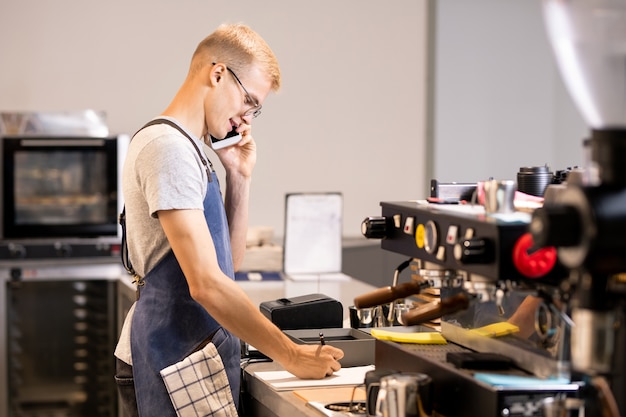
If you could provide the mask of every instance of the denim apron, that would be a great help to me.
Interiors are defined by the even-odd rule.
[[[143,279],[132,320],[131,331],[131,347],[135,388],[137,393],[137,404],[140,416],[153,417],[177,416],[160,373],[161,370],[186,358],[209,341],[215,345],[224,365],[235,407],[238,403],[240,380],[240,341],[220,326],[201,305],[191,298],[186,279],[172,251],[170,251]],[[204,202],[204,213],[215,247],[219,267],[228,276],[234,279],[234,272],[227,219],[218,180],[215,171],[206,169],[209,176],[206,196]],[[173,125],[168,119],[157,119],[151,123],[158,122]],[[203,162],[205,157],[196,148]],[[173,126],[182,131],[177,125]]]

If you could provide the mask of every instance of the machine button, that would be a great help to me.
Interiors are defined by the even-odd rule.
[[[415,220],[414,217],[407,217],[405,221],[404,228],[403,230],[405,234],[412,235],[413,235],[414,231],[414,224]]]
[[[465,232],[464,237],[466,239],[470,239],[474,238],[475,234],[475,230],[472,228],[467,228]]]
[[[401,215],[399,214],[397,214],[393,216],[393,219],[394,227],[398,229],[401,227]]]
[[[459,234],[459,227],[455,225],[450,225],[447,232],[446,239],[446,243],[450,245],[453,245],[457,243]]]
[[[436,258],[440,261],[444,262],[446,259],[446,247],[444,246],[439,246],[438,250],[437,251]]]
[[[119,256],[121,252],[121,245],[117,244],[114,244],[110,246],[110,254],[113,256]]]
[[[488,239],[478,238],[472,238],[462,240],[454,246],[454,258],[461,263],[466,264],[489,263],[493,258],[493,252],[490,241]]]
[[[379,216],[375,217],[368,217],[364,219],[361,225],[361,231],[364,236],[368,238],[378,239],[382,239],[387,237],[390,230],[388,227],[388,220],[386,217]]]
[[[425,228],[423,224],[419,224],[416,228],[415,235],[415,240],[417,247],[421,249],[424,248],[425,244],[425,234],[426,236]]]

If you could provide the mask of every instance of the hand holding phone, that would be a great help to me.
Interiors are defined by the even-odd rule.
[[[241,134],[237,133],[236,127],[227,134],[225,138],[221,139],[218,139],[210,135],[209,136],[209,140],[211,148],[215,150],[224,148],[233,145],[237,143],[242,139]]]

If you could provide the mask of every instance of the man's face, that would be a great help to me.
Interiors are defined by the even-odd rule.
[[[260,109],[271,88],[271,83],[256,66],[251,67],[248,71],[242,74],[236,74],[223,64],[217,63],[211,72],[211,76],[216,77],[216,86],[211,103],[205,107],[208,132],[218,138],[223,138],[230,131],[239,127],[242,123],[251,124],[255,114],[260,114]],[[218,77],[214,75],[218,70]]]

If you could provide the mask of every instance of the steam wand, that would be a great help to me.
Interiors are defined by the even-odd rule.
[[[392,287],[397,287],[400,273],[410,265],[412,258],[410,258],[403,262],[395,269],[392,283]],[[389,309],[387,319],[389,324],[392,325],[395,320],[395,307],[396,299],[393,299],[389,305]]]

